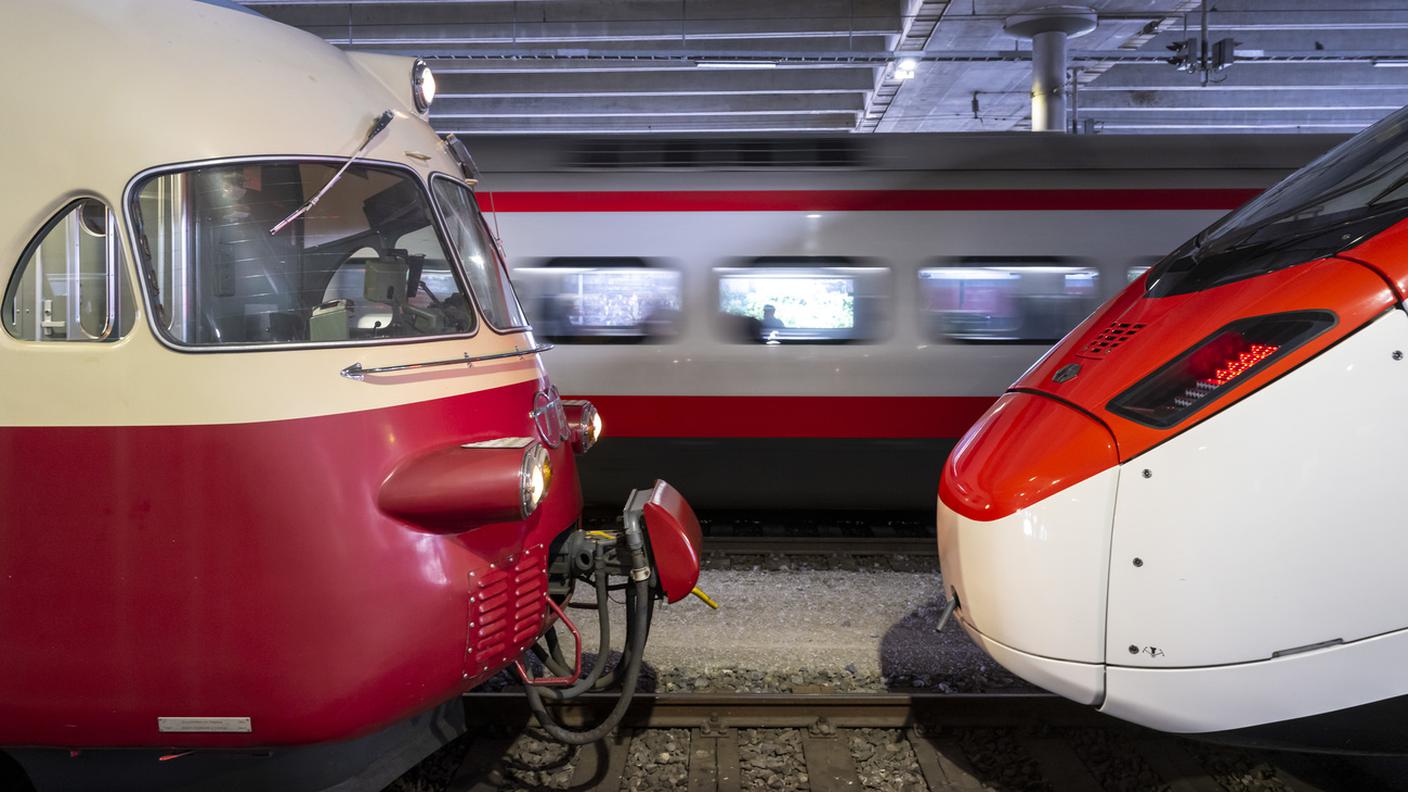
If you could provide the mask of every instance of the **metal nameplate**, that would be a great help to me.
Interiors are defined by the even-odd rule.
[[[158,717],[159,732],[166,733],[252,733],[251,717]]]

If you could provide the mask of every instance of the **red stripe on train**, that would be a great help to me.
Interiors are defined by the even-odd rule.
[[[591,400],[602,413],[606,437],[666,438],[958,438],[994,403],[996,397],[942,397],[862,396],[858,397],[605,395],[578,397]]]
[[[1218,188],[1214,189],[1115,189],[815,190],[601,191],[580,192],[516,191],[482,193],[481,206],[486,211],[511,212],[710,212],[792,211],[1146,211],[1232,210],[1262,192],[1253,188]]]

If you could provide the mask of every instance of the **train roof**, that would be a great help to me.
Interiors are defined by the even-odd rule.
[[[549,135],[523,136],[478,135],[465,139],[485,173],[535,173],[569,171],[681,171],[685,170],[746,171],[956,171],[1059,170],[1064,171],[1238,169],[1287,171],[1296,169],[1347,137],[1327,134],[1284,135],[1070,135],[1024,132],[1020,133],[906,133],[854,135],[720,134],[695,136],[640,134],[604,136]]]
[[[209,159],[257,155],[348,155],[354,150],[380,112],[392,108],[399,117],[375,142],[366,156],[405,162],[407,149],[435,155],[432,165],[452,173],[457,171],[433,131],[410,105],[410,58],[344,52],[303,31],[225,6],[187,0],[47,0],[41,3],[0,3],[0,27],[12,35],[0,52],[0,104],[7,114],[0,157],[5,184],[0,194],[0,249],[15,255],[45,219],[75,195],[96,195],[116,207],[126,184],[139,172],[156,166]]]

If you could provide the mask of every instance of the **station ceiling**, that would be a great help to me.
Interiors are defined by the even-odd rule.
[[[241,0],[248,7],[345,48],[419,56],[429,61],[440,85],[431,120],[441,132],[477,133],[749,132],[898,132],[1007,131],[1030,129],[1030,43],[1004,33],[1005,17],[1051,4],[1018,0]],[[1205,79],[1170,66],[1168,44],[1199,36],[1203,4],[1197,0],[1087,0],[1099,19],[1095,31],[1069,42],[1076,85],[1074,117],[1080,128],[1107,133],[1354,132],[1408,102],[1408,0],[1208,0],[1208,40],[1233,39],[1237,62]],[[908,57],[918,61],[912,79],[896,79],[897,66]]]

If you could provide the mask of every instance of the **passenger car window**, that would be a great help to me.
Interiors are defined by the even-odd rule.
[[[740,343],[786,344],[791,343],[842,343],[874,340],[885,334],[887,321],[886,305],[889,294],[889,268],[862,265],[858,260],[837,257],[757,258],[749,266],[717,268],[720,319],[725,335]]]
[[[554,341],[570,343],[627,343],[662,340],[678,335],[680,324],[682,274],[676,270],[638,258],[554,258],[539,266],[517,268],[515,277],[536,332]]]
[[[3,306],[3,322],[10,335],[26,341],[113,341],[128,333],[136,310],[128,287],[114,215],[104,203],[87,197],[72,203],[47,223],[25,251],[9,283]]]
[[[471,191],[461,182],[438,176],[432,182],[432,188],[453,245],[458,252],[475,299],[489,324],[500,330],[526,328],[528,324],[509,279],[508,272]]]
[[[926,335],[937,340],[949,339],[976,342],[1053,342],[1061,338],[1100,304],[1099,274],[1096,268],[1060,258],[1009,258],[967,257],[947,260],[937,266],[922,268],[919,272],[921,315]]]
[[[465,334],[475,328],[474,312],[437,231],[428,197],[409,171],[355,163],[314,208],[275,234],[271,228],[330,181],[339,164],[322,162],[267,161],[200,167],[146,178],[134,189],[133,216],[157,325],[179,344],[205,346],[356,342],[381,339]]]

